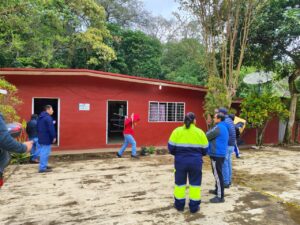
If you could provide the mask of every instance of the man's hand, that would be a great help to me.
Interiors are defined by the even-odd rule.
[[[54,143],[52,144],[56,143],[56,138],[54,138],[52,143]]]
[[[27,146],[25,147],[27,148],[26,151],[28,154],[31,150],[33,145],[33,141],[29,141],[22,143]]]

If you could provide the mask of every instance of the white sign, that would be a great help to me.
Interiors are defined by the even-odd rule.
[[[79,111],[90,111],[90,104],[88,103],[79,103]]]

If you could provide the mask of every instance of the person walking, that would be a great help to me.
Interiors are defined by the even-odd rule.
[[[51,115],[53,115],[53,109],[51,105],[47,105],[44,107],[44,111],[40,114],[37,122],[38,140],[40,155],[39,173],[51,172],[53,170],[48,166],[48,162],[49,156],[51,152],[51,145],[56,142],[56,133]]]
[[[120,150],[117,153],[117,157],[121,158],[123,153],[126,149],[129,144],[131,144],[132,148],[131,157],[134,158],[138,158],[136,151],[136,142],[134,138],[134,128],[140,120],[140,116],[138,114],[134,114],[134,112],[130,117],[125,119],[124,124],[124,129],[123,133],[124,137],[124,143]]]
[[[228,113],[228,110],[225,108],[219,108],[219,113],[223,113],[225,117],[225,119],[224,121],[228,130],[229,134],[229,136],[228,145],[224,162],[222,172],[223,170],[224,182],[224,186],[225,188],[229,188],[232,182],[232,154],[234,150],[234,147],[236,143],[236,134],[235,127],[233,122],[229,117],[227,113]]]
[[[219,203],[224,202],[224,181],[222,169],[226,154],[228,145],[229,133],[226,125],[224,121],[226,117],[221,113],[217,113],[213,118],[215,126],[210,130],[206,134],[209,142],[208,155],[210,156],[212,169],[215,180],[215,189],[208,192],[217,195],[209,201],[212,203]]]
[[[31,120],[27,122],[26,131],[26,132],[28,136],[29,140],[33,142],[33,146],[31,151],[30,154],[30,163],[39,163],[39,159],[38,161],[39,155],[38,140],[37,123],[38,115],[36,114],[32,114],[31,119]]]
[[[175,199],[174,206],[179,212],[184,210],[186,198],[185,197],[186,190],[187,178],[189,179],[189,208],[191,213],[195,213],[200,210],[201,196],[202,168],[202,156],[205,156],[208,145],[208,141],[204,132],[200,129],[196,127],[196,118],[194,113],[190,112],[185,115],[184,121],[184,125],[175,129],[172,133],[169,139],[168,144],[169,153],[175,156],[174,164],[175,170],[175,176],[174,199]]]

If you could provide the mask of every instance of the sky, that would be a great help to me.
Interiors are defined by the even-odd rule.
[[[178,8],[179,4],[173,0],[142,0],[144,3],[146,11],[147,10],[151,12],[152,12],[153,15],[160,15],[166,18],[168,18],[172,17],[172,11],[174,11]]]

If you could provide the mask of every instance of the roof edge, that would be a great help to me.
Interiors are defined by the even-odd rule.
[[[180,88],[194,90],[203,92],[207,92],[207,88],[202,86],[186,84],[176,82],[147,78],[134,76],[107,72],[93,70],[83,69],[58,69],[54,68],[48,69],[24,68],[0,68],[0,75],[63,75],[84,76],[88,76],[104,78],[118,80],[140,83],[156,85],[160,86],[164,86]]]

